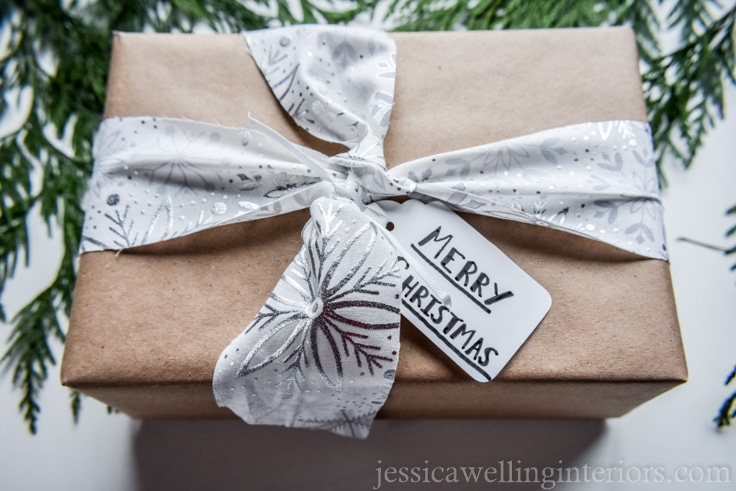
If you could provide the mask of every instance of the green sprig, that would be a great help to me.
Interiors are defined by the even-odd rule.
[[[736,223],[726,233],[726,237],[736,237]],[[729,255],[736,254],[736,244],[726,250],[725,254]],[[733,205],[725,214],[730,215],[736,216],[736,205]],[[731,271],[736,271],[736,263],[731,266]]]
[[[725,399],[717,415],[714,420],[719,427],[730,426],[734,418],[736,418],[736,390],[730,396]],[[736,366],[733,370],[727,377],[723,385],[728,385],[734,380],[736,380]],[[726,237],[736,237],[736,223],[726,233]],[[732,255],[736,254],[736,244],[724,251],[726,255]],[[727,216],[736,216],[736,204],[726,211]],[[736,262],[730,268],[731,271],[736,271]]]
[[[718,426],[721,427],[729,426],[734,418],[736,418],[736,391],[734,391],[723,403],[718,414],[714,419]],[[736,377],[736,366],[728,376],[724,385],[729,385]]]
[[[699,1],[688,0],[676,3],[669,17],[671,27],[681,27],[681,46],[668,54],[650,60],[643,77],[645,95],[657,158],[660,164],[669,154],[686,167],[690,166],[707,132],[714,126],[715,121],[724,117],[724,86],[729,82],[736,85],[733,41],[736,16],[736,5],[725,11],[721,17],[713,21]]]

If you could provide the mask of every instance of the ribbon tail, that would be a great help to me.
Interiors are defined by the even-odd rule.
[[[218,405],[228,407],[248,423],[277,425],[328,430],[344,436],[365,438],[376,414],[384,403],[392,386],[398,358],[400,314],[400,278],[394,247],[353,202],[339,198],[320,198],[311,205],[312,217],[303,230],[304,245],[279,281],[263,307],[249,325],[221,354],[214,373],[213,391]]]
[[[586,123],[555,128],[515,138],[420,159],[393,168],[388,172],[392,178],[411,180],[416,183],[411,196],[421,199],[432,198],[443,202],[455,210],[545,226],[597,240],[645,257],[667,260],[656,168],[651,147],[651,136],[647,124],[635,121],[613,121],[608,124],[617,130],[610,133],[601,132],[601,123]]]

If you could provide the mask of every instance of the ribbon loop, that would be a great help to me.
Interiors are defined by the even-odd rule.
[[[345,28],[330,26],[297,26],[256,31],[245,35],[252,55],[280,104],[296,123],[318,138],[353,148],[370,136],[382,141],[387,131],[393,102],[396,52],[394,42],[383,32],[353,27]]]
[[[385,400],[392,385],[398,357],[400,301],[396,293],[400,282],[395,250],[376,226],[351,200],[320,198],[311,205],[311,218],[303,230],[304,245],[279,282],[254,320],[223,352],[215,370],[214,391],[218,405],[227,406],[249,423],[327,429],[346,436],[365,438],[376,413]]]

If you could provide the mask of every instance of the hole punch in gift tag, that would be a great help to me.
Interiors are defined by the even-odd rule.
[[[425,204],[416,200],[409,200],[401,204],[393,201],[382,201],[378,203],[389,219],[389,229],[410,257],[399,259],[402,277],[402,314],[473,378],[481,382],[491,381],[508,362],[546,315],[551,306],[551,297],[547,291],[501,251],[451,210],[439,202]],[[444,302],[432,293],[437,290],[428,285],[424,278],[429,273],[431,280],[450,294],[451,302]],[[418,274],[412,265],[418,263],[423,270],[424,274]]]

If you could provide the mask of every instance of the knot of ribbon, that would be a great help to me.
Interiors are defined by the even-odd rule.
[[[327,429],[346,436],[364,437],[391,389],[398,359],[401,281],[396,261],[401,249],[382,225],[380,208],[373,203],[387,197],[402,196],[441,201],[457,210],[546,226],[600,240],[646,257],[666,259],[657,179],[648,125],[634,121],[589,122],[420,159],[387,169],[382,150],[393,103],[396,54],[394,43],[384,32],[331,26],[299,26],[246,33],[249,50],[280,104],[296,123],[318,138],[347,146],[347,152],[331,157],[291,142],[253,118],[249,128],[231,128],[195,121],[154,117],[106,119],[95,141],[95,166],[84,205],[86,211],[81,251],[117,250],[160,241],[214,227],[309,208],[312,216],[302,231],[304,244],[253,321],[223,352],[215,368],[213,388],[217,404],[229,407],[247,422]]]
[[[308,154],[267,126],[251,118],[250,125],[270,137],[273,143],[281,146],[296,161],[302,164],[323,182],[332,185],[325,195],[342,197],[360,205],[366,205],[384,198],[394,196],[399,193],[409,195],[415,190],[416,185],[412,180],[405,177],[392,177],[387,171],[383,152],[382,139],[367,137],[357,146],[349,151],[330,157],[313,151]]]

